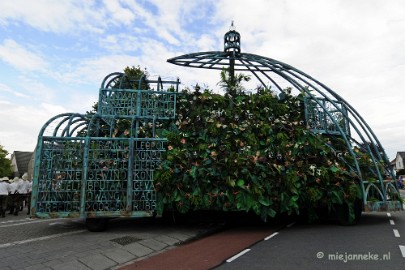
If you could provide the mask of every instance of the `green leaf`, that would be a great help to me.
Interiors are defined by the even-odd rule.
[[[243,187],[245,183],[243,179],[239,179],[236,184],[238,187]]]
[[[259,203],[265,206],[270,206],[271,204],[271,202],[269,198],[267,197],[260,197],[259,199]]]
[[[339,171],[339,168],[335,167],[337,166],[334,166],[330,167],[330,169],[333,173],[337,173],[335,172]]]

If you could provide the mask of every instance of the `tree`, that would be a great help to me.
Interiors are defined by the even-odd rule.
[[[240,73],[239,73],[232,75],[229,71],[228,69],[223,69],[220,75],[221,79],[218,85],[228,93],[229,95],[234,96],[241,94],[241,93],[244,89],[243,85],[242,84],[243,82],[247,82],[251,79],[250,76]]]
[[[6,157],[8,155],[8,151],[4,149],[4,148],[1,144],[0,147],[0,176],[3,177],[7,176],[8,177],[12,177],[13,173],[12,165],[11,160]]]

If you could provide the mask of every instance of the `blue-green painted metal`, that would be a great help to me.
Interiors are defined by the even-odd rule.
[[[179,80],[171,81],[163,81],[160,77],[156,80],[147,80],[143,77],[139,80],[132,81],[122,73],[112,73],[105,78],[100,88],[97,114],[89,115],[70,113],[57,115],[46,122],[40,131],[35,155],[34,176],[32,198],[32,215],[39,217],[142,217],[155,215],[156,195],[153,183],[153,173],[160,165],[162,154],[166,148],[166,140],[157,133],[162,121],[175,118],[176,96],[178,92]],[[121,129],[124,123],[128,129]]]
[[[395,181],[395,176],[384,150],[380,142],[370,127],[355,109],[339,95],[325,85],[308,75],[292,66],[276,60],[258,55],[247,53],[242,53],[240,48],[241,40],[240,35],[234,30],[232,24],[230,31],[224,35],[224,51],[213,51],[193,53],[179,56],[166,60],[170,63],[187,67],[221,70],[225,69],[229,70],[232,79],[235,72],[249,72],[264,86],[279,92],[281,97],[285,91],[293,91],[304,95],[305,114],[307,127],[311,132],[324,134],[330,136],[339,136],[344,142],[346,146],[345,151],[338,151],[334,149],[333,145],[329,145],[339,158],[349,166],[353,173],[357,174],[363,194],[364,210],[369,211],[401,210],[403,206],[400,200],[400,194]],[[362,152],[368,153],[372,160],[372,164],[365,175],[358,161]]]

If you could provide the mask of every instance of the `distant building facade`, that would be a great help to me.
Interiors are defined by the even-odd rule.
[[[11,155],[11,159],[13,170],[13,176],[16,177],[21,177],[24,173],[29,171],[29,165],[32,158],[33,160],[34,152],[16,151],[14,151]]]
[[[405,159],[405,152],[397,152],[396,158],[395,161],[395,170],[398,171],[404,169],[405,169],[404,163]]]

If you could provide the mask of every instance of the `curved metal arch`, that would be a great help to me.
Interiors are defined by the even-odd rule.
[[[359,164],[357,160],[358,156],[354,151],[353,146],[354,141],[360,148],[361,144],[357,142],[349,131],[351,129],[355,132],[355,136],[359,137],[372,160],[374,165],[374,170],[370,170],[378,178],[380,188],[378,189],[382,196],[383,201],[386,202],[387,194],[387,189],[384,184],[384,177],[388,175],[394,179],[394,174],[390,165],[386,154],[380,142],[375,134],[363,118],[350,104],[334,91],[322,83],[300,70],[290,65],[274,59],[254,54],[235,52],[208,51],[188,54],[171,58],[167,60],[170,63],[177,65],[188,67],[220,70],[225,69],[229,69],[231,73],[235,71],[252,73],[264,87],[268,87],[265,82],[267,79],[278,91],[283,92],[283,88],[277,79],[281,79],[289,84],[291,88],[304,93],[320,107],[339,132],[345,142],[347,150],[352,157],[354,164],[355,171],[361,180],[361,187],[364,195],[363,199],[365,203],[370,187],[377,188],[376,184],[368,183],[367,179],[363,179]],[[347,123],[349,133],[347,134],[326,107],[319,99],[320,97],[327,101],[333,108],[335,112],[339,112]],[[382,165],[384,172],[380,170],[379,165]]]
[[[104,122],[108,127],[109,131],[109,135],[111,138],[115,127],[115,121],[120,118],[117,116],[110,116],[107,118],[104,116],[100,114],[96,113],[92,117],[89,122],[86,136],[89,137],[100,137],[100,134],[95,134],[91,132],[95,132],[93,131],[100,132],[101,130],[100,125],[100,121]]]
[[[59,136],[60,137],[72,137],[73,133],[79,127],[87,124],[88,120],[85,115],[77,113],[64,113],[55,116],[49,119],[42,127],[39,133],[39,137],[46,136],[45,133],[49,127],[51,129],[50,132],[52,135],[51,136],[55,137]],[[54,123],[55,127],[51,127]]]
[[[101,84],[100,89],[110,89],[115,88],[120,89],[124,89],[127,87],[124,87],[126,82],[129,83],[132,81],[128,78],[127,74],[120,72],[113,72],[106,76],[103,80]],[[134,80],[138,82],[137,89],[142,89],[142,83],[148,84],[148,81],[145,74],[138,80]],[[160,81],[160,76],[159,79]]]
[[[118,80],[121,81],[121,79],[124,74],[125,73],[119,72],[113,72],[115,73],[111,73],[104,78],[101,84],[100,88],[103,89],[111,88],[112,84],[117,82]]]
[[[298,70],[289,65],[273,59],[253,54],[243,53],[233,54],[226,52],[204,52],[198,53],[189,54],[169,59],[167,61],[174,64],[200,68],[219,69],[228,68],[230,65],[230,60],[234,60],[235,64],[234,71],[248,71],[253,73],[265,87],[267,86],[256,72],[261,74],[275,85],[279,91],[284,91],[267,72],[273,72],[290,83],[296,89],[313,98],[318,105],[323,108],[330,118],[338,128],[346,143],[352,156],[355,156],[351,148],[349,147],[350,143],[348,139],[338,123],[327,110],[325,106],[310,92],[306,86],[311,85],[311,83],[298,76],[294,76],[289,70]],[[313,89],[315,90],[323,96],[342,112],[335,102],[317,88],[312,85]],[[292,77],[294,77],[307,83],[305,85],[301,84]],[[312,78],[304,73],[299,71],[303,75],[310,80],[314,80]],[[356,161],[357,172],[361,175],[359,167]],[[214,58],[206,60],[206,58]]]

